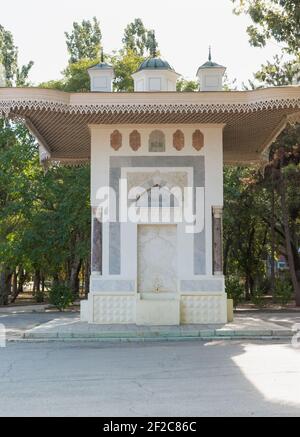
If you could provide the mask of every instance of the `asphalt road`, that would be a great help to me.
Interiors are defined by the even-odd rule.
[[[57,343],[43,343],[9,342],[6,348],[0,348],[0,416],[212,416],[295,416],[300,416],[300,349],[293,348],[290,344],[230,342],[204,343],[200,342],[174,343]]]

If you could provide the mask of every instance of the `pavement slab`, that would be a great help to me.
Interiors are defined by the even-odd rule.
[[[0,324],[4,326],[7,340],[51,340],[62,341],[71,339],[86,340],[106,340],[113,339],[127,341],[157,339],[161,340],[178,339],[209,339],[221,338],[225,339],[240,338],[255,338],[259,339],[266,338],[291,338],[295,333],[293,327],[300,323],[300,312],[269,313],[256,311],[256,313],[236,312],[234,322],[223,325],[193,325],[171,326],[147,326],[125,325],[100,325],[81,322],[78,312],[61,312],[46,311],[41,313],[0,313]]]
[[[115,339],[132,341],[136,339],[145,340],[158,339],[162,340],[171,339],[180,340],[190,338],[198,339],[209,338],[237,339],[241,338],[288,338],[294,335],[293,327],[300,322],[300,313],[266,313],[266,312],[251,314],[243,312],[236,315],[233,323],[229,323],[225,325],[193,325],[171,326],[147,326],[125,325],[104,325],[90,324],[80,321],[79,313],[60,313],[47,312],[38,314],[0,314],[0,323],[5,326],[8,339],[47,340],[55,340],[59,341],[71,339],[90,340],[102,340]]]

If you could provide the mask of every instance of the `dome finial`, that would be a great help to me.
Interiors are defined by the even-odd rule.
[[[211,46],[209,46],[209,55],[208,60],[211,61],[212,59],[211,50]]]

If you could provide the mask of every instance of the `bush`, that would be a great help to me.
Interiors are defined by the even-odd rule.
[[[233,276],[229,276],[228,278],[227,276],[225,282],[227,295],[229,299],[233,299],[233,302],[235,309],[239,303],[243,300],[244,296],[244,288],[241,284],[239,279],[238,278]]]
[[[251,302],[255,305],[259,307],[261,307],[265,306],[266,303],[264,299],[264,292],[262,288],[258,287],[259,288],[255,288],[251,297]]]
[[[50,290],[49,295],[49,302],[53,305],[57,307],[60,311],[64,311],[65,309],[73,303],[73,297],[72,293],[70,289],[66,284],[62,283],[56,283],[58,284],[53,284]]]
[[[272,287],[271,284],[271,279],[268,277],[260,277],[257,281],[257,286],[256,288],[260,290],[263,295],[269,294]]]
[[[274,294],[274,301],[282,305],[286,305],[292,298],[293,294],[293,288],[289,280],[284,278],[280,278],[276,280]]]
[[[44,293],[42,291],[38,291],[37,293],[36,291],[35,298],[35,302],[39,304],[40,303],[44,303]]]

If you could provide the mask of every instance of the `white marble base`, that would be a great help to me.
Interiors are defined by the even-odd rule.
[[[90,306],[91,301],[89,300],[85,300],[80,302],[80,317],[82,322],[89,322],[92,318],[90,312],[91,304]]]
[[[151,293],[140,294],[130,293],[109,293],[100,293],[90,294],[88,300],[81,303],[81,320],[86,322],[100,324],[119,324],[160,325],[197,324],[220,324],[227,323],[227,297],[226,293],[197,294],[197,293],[180,295],[169,293],[163,293],[159,294]]]
[[[181,324],[220,324],[227,323],[227,296],[226,292],[221,294],[210,294],[204,295],[195,294],[191,295],[187,294],[181,296]]]
[[[139,294],[138,297],[136,307],[136,324],[139,326],[156,326],[160,325],[165,326],[180,325],[180,297],[170,293],[163,293],[162,296],[151,293],[146,293],[143,295]]]
[[[93,295],[93,323],[106,324],[134,324],[136,319],[136,296],[131,294],[121,294],[113,293],[115,294],[97,295]]]

